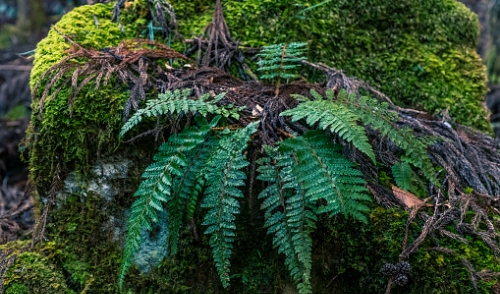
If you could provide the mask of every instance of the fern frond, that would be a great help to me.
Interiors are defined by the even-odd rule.
[[[364,125],[370,125],[372,129],[379,130],[382,136],[386,136],[403,150],[408,158],[408,161],[420,169],[428,180],[437,185],[439,184],[434,174],[434,168],[427,154],[427,146],[434,143],[433,138],[416,138],[410,128],[398,128],[396,124],[399,118],[396,112],[388,110],[389,104],[385,102],[381,103],[375,99],[368,97],[358,97],[354,94],[348,95],[344,88],[337,97],[338,101],[346,105],[362,120]],[[334,100],[334,95],[332,90],[327,90],[327,96],[329,100]]]
[[[284,111],[279,115],[284,116],[292,116],[292,121],[294,122],[305,118],[308,125],[312,126],[319,121],[319,128],[323,130],[329,130],[348,142],[352,142],[355,147],[368,156],[375,162],[375,156],[372,147],[369,143],[365,128],[356,123],[361,118],[343,104],[325,100],[316,91],[311,91],[312,94],[321,98],[313,101],[308,101],[301,103],[295,108]],[[303,96],[299,97],[304,100]]]
[[[260,159],[258,163],[260,166],[258,170],[260,174],[257,179],[268,182],[271,184],[259,194],[259,198],[264,200],[261,208],[266,210],[265,215],[266,221],[265,226],[268,227],[268,234],[273,234],[273,246],[286,256],[285,264],[290,271],[293,278],[298,285],[301,294],[311,293],[310,277],[311,267],[310,256],[312,249],[312,243],[308,232],[315,228],[316,217],[307,208],[308,202],[300,189],[295,177],[292,173],[292,169],[295,164],[294,158],[289,154],[276,154],[276,151],[266,145],[266,150],[270,157]],[[281,211],[276,209],[281,207]]]
[[[291,70],[300,67],[299,62],[306,59],[302,55],[307,51],[304,47],[308,45],[306,43],[293,42],[288,44],[276,44],[262,47],[260,53],[256,54],[263,59],[257,62],[261,67],[256,70],[261,71],[269,72],[261,76],[261,79],[271,79],[277,77],[285,79],[296,77],[294,76],[296,75],[285,72],[287,70]],[[279,87],[279,80],[278,85]]]
[[[403,162],[396,162],[394,166],[392,168],[392,173],[394,177],[394,179],[396,183],[399,188],[406,191],[410,191],[411,188],[412,190],[412,184],[413,176],[411,167],[409,163],[405,160],[401,161]]]
[[[218,145],[218,141],[215,137],[211,136],[205,141],[203,145],[198,148],[193,156],[193,166],[188,180],[185,181],[184,185],[182,185],[181,190],[182,198],[187,199],[186,219],[191,219],[194,215],[195,210],[198,202],[198,197],[202,190],[205,185],[205,177],[207,164],[211,154],[214,148]]]
[[[151,99],[146,102],[146,107],[139,110],[124,124],[118,138],[122,138],[125,134],[142,121],[143,117],[157,117],[168,114],[177,115],[180,113],[198,113],[205,117],[209,114],[221,115],[227,117],[239,118],[238,111],[239,109],[235,109],[233,105],[225,106],[218,106],[217,103],[218,102],[225,97],[225,93],[221,93],[210,100],[210,95],[206,94],[198,98],[191,98],[187,96],[192,92],[189,88],[183,91],[178,90],[172,91],[174,92],[169,91],[163,94],[159,94],[158,99]]]
[[[243,197],[243,193],[237,188],[243,186],[246,174],[240,170],[250,164],[246,161],[244,152],[251,135],[256,132],[258,122],[254,122],[220,139],[219,144],[210,158],[206,170],[206,181],[211,184],[205,189],[205,195],[202,207],[210,209],[205,217],[203,225],[209,226],[204,233],[212,235],[209,242],[213,250],[214,261],[222,283],[224,287],[229,287],[229,276],[230,258],[233,239],[235,235],[234,231],[236,227],[234,223],[235,215],[239,213],[239,205],[237,198]]]
[[[204,138],[204,142],[199,144],[196,148],[186,153],[186,165],[182,170],[182,177],[175,177],[176,186],[172,194],[172,198],[169,202],[167,210],[169,212],[168,217],[168,247],[170,250],[170,255],[176,255],[180,234],[180,230],[182,223],[182,218],[185,207],[186,200],[189,200],[192,193],[197,187],[197,175],[202,172],[206,165],[211,151],[214,146],[214,141],[217,142],[213,137],[209,136],[205,133]],[[204,119],[198,116],[195,119],[199,126],[206,130],[216,126],[221,117],[217,116],[208,124]]]
[[[370,201],[371,199],[367,194],[367,188],[363,185],[366,183],[362,176],[361,172],[353,168],[356,165],[341,155],[339,147],[333,144],[327,136],[321,131],[310,131],[300,137],[292,138],[286,140],[281,143],[279,150],[283,152],[292,151],[296,151],[297,164],[292,170],[298,181],[303,183],[302,189],[306,191],[305,195],[310,201],[321,203],[323,199],[326,203],[318,208],[317,213],[321,213],[328,212],[332,216],[340,212],[362,221],[367,222],[365,214],[370,209],[360,201]]]
[[[206,134],[211,130],[210,126],[205,125],[200,128],[194,127],[189,128],[178,134],[173,135],[169,137],[168,141],[159,147],[159,153],[155,155],[154,160],[155,162],[147,168],[142,176],[143,180],[138,189],[134,195],[137,199],[132,206],[128,229],[128,234],[122,263],[119,276],[119,287],[122,288],[124,278],[128,269],[131,264],[131,260],[133,255],[142,242],[141,231],[144,227],[151,231],[152,228],[150,222],[157,222],[158,218],[156,213],[163,210],[163,203],[167,203],[173,199],[172,194],[173,176],[183,176],[183,167],[187,166],[187,162],[185,154],[204,142]]]

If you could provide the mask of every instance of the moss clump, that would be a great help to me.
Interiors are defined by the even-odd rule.
[[[121,114],[124,104],[129,94],[129,89],[127,85],[120,84],[111,78],[108,87],[101,86],[99,90],[95,91],[95,83],[89,83],[75,99],[71,118],[68,98],[71,93],[69,86],[65,88],[51,101],[46,101],[43,112],[43,120],[38,119],[38,105],[43,86],[33,98],[33,104],[32,125],[28,131],[32,177],[37,185],[48,184],[56,161],[61,162],[63,170],[76,170],[82,174],[88,170],[90,157],[95,160],[94,155],[106,157],[110,155],[118,143],[116,134],[122,123]],[[142,30],[141,26],[147,23],[143,17],[149,13],[147,1],[136,1],[123,10],[122,21],[127,22],[124,26],[124,32],[120,31],[119,25],[111,21],[113,3],[78,7],[64,17],[55,25],[61,32],[69,36],[82,45],[98,49],[105,47],[116,46],[125,39],[137,38]],[[71,47],[57,31],[51,30],[48,36],[37,45],[34,66],[31,75],[31,87],[35,85],[42,73],[68,55],[66,51]],[[94,16],[99,20],[99,25],[95,25]]]
[[[318,229],[315,248],[320,248],[314,252],[314,257],[318,262],[313,277],[318,285],[327,285],[335,275],[335,280],[326,288],[319,287],[314,293],[384,293],[387,285],[387,279],[380,273],[384,263],[397,263],[401,252],[408,213],[399,209],[390,209],[374,208],[371,213],[368,225],[347,220],[342,217],[338,217],[326,223],[324,227]],[[484,270],[499,271],[500,267],[495,260],[493,253],[488,249],[480,239],[469,238],[470,244],[464,244],[446,237],[442,238],[438,237],[439,245],[453,250],[458,254],[452,255],[432,250],[436,245],[430,237],[421,245],[416,253],[410,255],[409,261],[412,267],[409,277],[409,282],[405,287],[394,286],[391,293],[408,293],[412,294],[423,293],[476,293],[470,274],[463,264],[462,259],[467,259],[478,272]],[[423,221],[417,220],[410,224],[408,239],[409,244],[419,236],[423,225]],[[478,281],[478,287],[479,293],[492,293],[492,289],[500,280],[496,277],[488,282]]]
[[[481,102],[487,90],[485,86],[486,78],[485,69],[475,50],[479,33],[479,23],[476,15],[456,0],[424,1],[407,0],[386,1],[350,0],[333,1],[305,12],[307,20],[296,17],[300,10],[322,2],[322,0],[292,2],[287,0],[270,1],[264,0],[247,1],[224,1],[225,16],[233,37],[249,46],[257,46],[283,42],[310,42],[308,60],[326,63],[368,82],[389,96],[396,104],[426,110],[432,113],[449,108],[450,114],[457,122],[475,127],[485,131],[491,131]],[[214,2],[209,0],[185,1],[170,1],[175,7],[181,32],[188,38],[201,32],[204,26],[210,21]]]
[[[12,294],[37,293],[44,294],[69,294],[74,292],[68,288],[63,274],[49,258],[42,253],[30,252],[25,251],[29,248],[30,241],[17,241],[0,246],[0,250],[5,250],[10,253],[9,257],[13,254],[17,255],[15,261],[5,275],[4,286],[5,293]]]

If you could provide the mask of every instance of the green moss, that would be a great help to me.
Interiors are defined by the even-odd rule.
[[[3,117],[4,118],[8,120],[16,120],[29,117],[30,113],[26,106],[22,105],[17,105],[8,111]]]
[[[322,0],[309,1],[269,0],[251,1],[224,1],[225,16],[233,37],[244,42],[247,46],[258,46],[282,42],[299,41],[310,43],[308,56],[311,61],[326,63],[364,80],[388,95],[396,104],[426,110],[432,113],[449,108],[451,116],[459,123],[471,125],[484,131],[491,131],[481,102],[487,90],[485,70],[480,58],[475,51],[479,32],[479,24],[476,16],[461,3],[453,0],[425,1],[408,0],[386,1],[349,0],[333,1],[306,12],[307,20],[292,17],[302,9],[322,2]],[[213,1],[175,1],[173,3],[177,14],[181,33],[187,38],[200,33],[205,25],[211,21]],[[318,76],[318,73],[305,73],[309,75]]]
[[[384,293],[387,285],[387,279],[380,272],[382,265],[388,262],[397,263],[401,252],[408,213],[399,209],[388,209],[377,208],[372,210],[368,225],[338,217],[327,222],[325,226],[318,229],[318,233],[315,237],[315,257],[316,262],[313,277],[318,288],[314,293]],[[412,266],[412,270],[409,276],[409,282],[405,287],[394,286],[391,293],[476,293],[468,271],[460,259],[467,258],[477,271],[486,270],[498,271],[499,267],[492,253],[481,240],[470,238],[471,244],[465,244],[446,238],[438,237],[439,245],[457,251],[457,256],[431,250],[436,245],[430,237],[421,245],[416,253],[410,255],[409,261]],[[408,238],[408,244],[412,243],[420,234],[423,222],[418,220],[411,223]],[[500,281],[497,277],[488,282],[478,282],[479,293],[492,293],[491,287]],[[331,287],[323,288],[329,281]],[[334,281],[330,282],[333,277]]]
[[[92,82],[85,86],[75,100],[71,118],[68,98],[71,93],[69,86],[63,89],[53,100],[45,102],[42,122],[37,118],[39,114],[38,105],[43,86],[33,98],[32,125],[28,131],[28,144],[30,148],[32,178],[37,185],[49,184],[55,161],[62,163],[63,170],[76,170],[80,173],[87,173],[89,166],[90,154],[100,156],[109,156],[118,142],[115,134],[122,124],[121,115],[124,103],[128,96],[129,91],[127,87],[111,79],[110,84],[106,87],[101,86],[98,91],[93,90],[96,84]],[[124,34],[120,30],[119,26],[111,21],[113,3],[106,5],[101,4],[79,7],[63,17],[56,25],[59,30],[83,46],[99,49],[105,47],[116,46],[125,39],[136,38],[147,20],[140,18],[149,13],[146,5],[147,1],[137,1],[122,12],[122,20],[128,22],[124,26]],[[31,75],[31,87],[37,82],[42,73],[69,54],[65,52],[71,47],[55,30],[51,30],[48,36],[37,45],[34,66]],[[99,25],[95,26],[94,15],[99,20]]]
[[[13,254],[17,255],[15,261],[5,275],[4,286],[6,293],[16,294],[27,293],[48,293],[52,294],[61,293],[75,293],[68,288],[63,275],[49,259],[41,253],[24,251],[29,247],[30,241],[17,241],[0,246],[0,250],[5,250],[10,253],[9,257]]]

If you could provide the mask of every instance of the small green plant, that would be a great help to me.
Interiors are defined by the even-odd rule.
[[[258,121],[236,130],[216,127],[222,114],[237,117],[237,109],[227,109],[217,104],[224,95],[219,95],[211,100],[207,97],[200,99],[186,99],[189,89],[182,93],[178,92],[164,94],[157,101],[151,100],[146,103],[146,108],[139,110],[123,127],[121,136],[139,123],[142,116],[178,115],[187,112],[194,113],[197,124],[169,137],[167,142],[160,146],[153,163],[144,171],[143,180],[135,194],[137,198],[132,208],[124,257],[120,271],[119,284],[121,289],[126,273],[142,241],[141,233],[144,228],[152,229],[151,223],[158,221],[158,213],[165,209],[168,213],[167,247],[170,255],[176,255],[183,215],[191,219],[197,206],[207,209],[202,225],[207,226],[205,233],[211,235],[209,243],[212,248],[214,261],[223,286],[228,288],[230,281],[230,259],[236,226],[234,221],[239,211],[239,199],[243,197],[241,189],[245,185],[246,173],[242,170],[249,165],[245,152],[251,135],[257,131]],[[294,136],[275,146],[263,146],[269,156],[258,160],[259,179],[270,184],[260,193],[269,234],[273,236],[273,245],[286,255],[286,264],[301,293],[311,293],[312,240],[310,234],[316,227],[317,215],[327,213],[330,218],[339,213],[366,222],[365,213],[370,210],[363,202],[370,201],[361,172],[355,169],[355,164],[341,155],[341,145],[335,145],[323,131],[312,130],[301,136]],[[197,198],[203,194],[202,202]],[[210,123],[205,120],[212,116]]]
[[[295,77],[295,75],[287,72],[288,70],[292,70],[300,67],[299,61],[305,60],[306,58],[301,56],[306,52],[306,49],[307,43],[302,43],[292,42],[294,43],[269,45],[263,47],[258,55],[263,58],[257,64],[262,65],[257,71],[265,71],[268,73],[261,76],[261,79],[272,79],[277,78],[276,92],[276,98],[279,94],[281,79],[287,79]]]
[[[149,117],[153,116],[156,117],[166,114],[177,115],[182,112],[185,113],[199,113],[204,116],[208,114],[214,114],[221,115],[224,117],[231,117],[235,119],[239,118],[238,111],[241,111],[244,107],[234,109],[232,104],[225,106],[216,106],[217,102],[224,98],[225,93],[219,94],[211,99],[210,95],[206,94],[197,98],[192,98],[188,96],[192,90],[188,89],[184,91],[176,90],[172,92],[170,91],[163,94],[159,94],[158,99],[151,99],[146,102],[146,107],[138,110],[123,126],[119,136],[121,138],[131,129],[140,123],[144,116]]]
[[[437,183],[434,173],[434,168],[427,154],[426,147],[436,141],[431,138],[419,139],[414,136],[412,130],[408,128],[399,128],[395,125],[399,118],[396,112],[390,111],[388,103],[384,102],[380,103],[375,99],[365,96],[359,97],[354,94],[348,94],[343,88],[336,98],[335,93],[330,89],[326,91],[326,99],[315,90],[311,90],[311,94],[316,100],[312,100],[301,95],[293,95],[297,100],[302,101],[296,108],[285,111],[280,115],[291,116],[294,122],[305,118],[308,125],[312,126],[318,123],[319,129],[327,130],[352,144],[375,162],[375,158],[372,147],[368,142],[365,128],[359,124],[368,126],[386,136],[402,149],[407,157],[408,162],[421,169],[425,176],[433,183]]]
[[[394,179],[398,187],[404,190],[409,191],[412,189],[412,185],[413,177],[412,170],[410,164],[405,160],[401,161],[403,162],[396,162],[394,166],[392,168],[392,173],[394,177]]]
[[[310,131],[302,136],[288,139],[282,142],[278,148],[264,147],[270,156],[259,161],[260,180],[269,182],[269,186],[260,193],[259,198],[264,199],[262,209],[266,209],[265,215],[268,234],[273,235],[273,246],[286,256],[286,264],[301,293],[311,293],[312,241],[310,234],[316,228],[317,214],[328,213],[330,217],[341,212],[356,219],[366,222],[365,212],[369,211],[368,207],[361,202],[372,200],[366,193],[367,189],[362,185],[366,182],[361,178],[361,173],[353,168],[354,164],[340,154],[341,148],[333,144],[329,138],[320,131]]]

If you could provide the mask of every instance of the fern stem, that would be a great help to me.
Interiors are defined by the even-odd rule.
[[[288,241],[291,246],[293,246],[292,233],[292,231],[289,225],[289,215],[288,215],[286,206],[285,197],[283,194],[283,183],[282,183],[276,159],[274,159],[273,162],[275,166],[276,177],[277,179],[278,189],[280,200],[281,203],[284,211],[285,221],[284,221],[287,231]],[[300,260],[297,252],[294,249],[294,256],[298,266],[300,266]],[[302,222],[304,222],[304,215],[302,218]],[[295,161],[296,159],[294,155]]]
[[[314,155],[321,166],[325,171],[325,172],[328,176],[328,178],[332,184],[336,192],[337,196],[341,203],[341,210],[343,213],[344,206],[340,191],[337,186],[335,181],[330,175],[328,172],[328,169],[324,166],[323,162],[312,147],[308,144],[307,145],[311,151],[312,154]]]
[[[286,50],[286,46],[287,48],[288,44],[285,44],[283,47],[281,61],[281,63],[279,71],[277,84],[275,92],[275,97],[278,97],[279,93],[281,79],[281,75],[283,70],[284,61]]]

